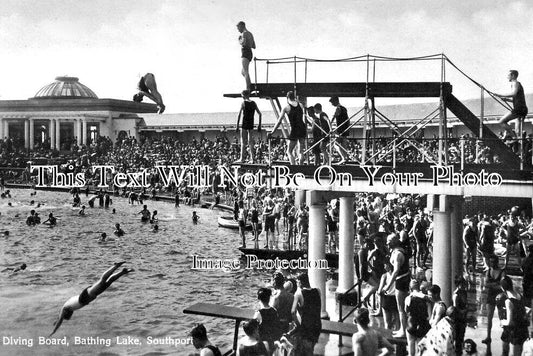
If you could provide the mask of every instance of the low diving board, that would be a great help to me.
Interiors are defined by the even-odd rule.
[[[368,89],[369,97],[440,97],[441,91],[441,82],[373,82],[369,83],[361,82],[345,82],[343,83],[263,83],[252,84],[253,90],[259,92],[251,96],[266,98],[274,98],[285,97],[287,92],[296,89],[298,95],[306,97],[330,97],[334,96],[343,97],[365,97],[368,84]],[[448,82],[442,82],[443,95],[446,96],[452,92],[452,85]],[[235,98],[241,97],[240,93],[235,94],[224,94],[224,97]]]
[[[246,308],[232,307],[208,303],[197,303],[183,310],[183,314],[193,314],[235,320],[235,327],[233,345],[233,350],[237,349],[239,329],[239,326],[242,321],[252,319],[255,313],[254,309]],[[357,326],[354,324],[322,320],[322,333],[332,334],[351,337],[357,330]],[[405,338],[398,338],[387,337],[388,341],[395,345],[396,345],[396,355],[405,355],[407,342]],[[390,335],[390,331],[380,328],[376,328],[384,335]]]

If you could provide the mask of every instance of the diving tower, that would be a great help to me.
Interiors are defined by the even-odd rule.
[[[366,82],[307,82],[308,64],[328,61],[297,57],[273,59],[254,59],[255,81],[252,85],[252,97],[269,100],[277,119],[282,121],[280,140],[287,139],[290,128],[286,117],[279,117],[282,110],[280,98],[285,98],[287,92],[293,91],[303,103],[310,97],[364,98],[362,108],[350,117],[350,129],[363,130],[360,140],[362,152],[360,160],[344,165],[335,165],[330,161],[323,172],[316,173],[317,165],[289,165],[285,162],[274,162],[270,153],[270,140],[268,164],[264,165],[237,164],[249,171],[268,169],[270,177],[275,166],[285,166],[290,173],[300,175],[300,184],[291,186],[296,190],[296,203],[305,202],[309,207],[309,220],[308,255],[310,260],[326,259],[325,247],[326,243],[324,213],[325,206],[334,198],[339,198],[340,204],[339,219],[339,279],[337,291],[341,296],[354,288],[354,192],[425,194],[427,198],[426,209],[432,213],[434,218],[434,243],[433,282],[441,287],[443,301],[449,305],[454,287],[454,276],[462,273],[463,244],[461,238],[464,196],[495,196],[533,198],[533,175],[532,162],[525,159],[524,139],[519,139],[519,151],[514,151],[485,124],[484,110],[477,116],[454,95],[451,82],[446,81],[446,65],[452,66],[480,88],[482,103],[486,97],[490,97],[505,108],[510,109],[508,104],[469,77],[443,54],[413,58],[388,58],[368,55],[341,60],[329,60],[333,63],[345,61],[366,62]],[[468,164],[462,160],[460,164],[449,161],[448,154],[448,111],[469,128],[476,139],[483,142],[501,162],[497,165]],[[435,60],[441,63],[440,81],[427,82],[375,82],[375,61],[408,61],[412,60]],[[405,129],[382,113],[375,105],[375,98],[431,98],[439,99],[434,111]],[[434,166],[451,167],[462,175],[482,174],[484,169],[499,174],[502,179],[498,184],[480,185],[456,185],[444,184],[436,186],[430,177],[430,171]],[[427,151],[417,134],[433,120],[438,122],[438,151],[436,155]],[[269,83],[269,66],[274,64],[287,64],[295,66],[293,82]],[[395,153],[402,144],[406,144],[418,151],[424,162],[396,162]],[[325,271],[309,269],[311,286],[320,288],[325,301]],[[378,122],[385,124],[391,133],[382,147],[377,146],[376,126]],[[415,185],[399,179],[389,184],[381,178],[388,174],[398,177],[416,174],[423,173]],[[376,184],[370,184],[363,167],[380,168]],[[265,82],[257,82],[257,66],[259,62],[267,65]],[[330,139],[330,150],[340,133],[333,127],[326,137]],[[341,179],[331,180],[331,169],[351,180],[349,185]],[[297,81],[297,65],[305,65],[305,75]],[[241,93],[226,93],[223,97],[240,99]],[[518,126],[521,133],[525,118],[518,118]],[[306,147],[305,154],[310,153],[314,143]],[[305,115],[308,124],[313,120]],[[391,160],[384,159],[387,155],[392,156]],[[370,70],[374,63],[374,73]]]

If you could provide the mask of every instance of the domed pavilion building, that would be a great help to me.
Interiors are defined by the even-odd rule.
[[[14,141],[23,142],[25,148],[32,149],[37,145],[44,145],[60,150],[70,149],[71,144],[86,145],[91,143],[99,136],[108,136],[114,143],[119,136],[132,136],[138,138],[140,126],[145,124],[139,114],[157,112],[157,106],[153,104],[113,99],[100,99],[91,89],[79,82],[77,77],[55,77],[55,81],[39,89],[34,97],[24,100],[0,100],[0,138],[5,139],[9,138]]]

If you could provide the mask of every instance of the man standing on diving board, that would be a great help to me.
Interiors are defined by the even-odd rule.
[[[512,128],[508,123],[510,121],[517,118],[522,118],[526,116],[528,112],[528,110],[525,99],[524,90],[520,82],[517,81],[518,74],[518,70],[510,70],[508,74],[508,79],[511,84],[511,92],[506,94],[502,94],[492,93],[494,94],[502,99],[502,100],[513,103],[513,108],[510,112],[506,114],[499,120],[499,124],[510,134],[514,134]],[[522,133],[516,133],[520,138]]]
[[[246,85],[247,90],[251,91],[251,81],[249,73],[249,65],[253,58],[252,49],[256,48],[255,42],[252,33],[248,31],[246,27],[245,22],[241,21],[236,25],[237,29],[240,33],[238,40],[241,46],[241,51],[242,71],[241,73],[245,79]]]
[[[144,95],[156,103],[158,107],[158,114],[162,114],[165,110],[165,106],[163,102],[161,94],[157,91],[157,86],[154,75],[151,73],[147,73],[139,80],[137,88],[139,92],[133,96],[133,101],[138,102],[142,102]]]

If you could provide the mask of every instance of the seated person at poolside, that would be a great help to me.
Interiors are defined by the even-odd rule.
[[[163,102],[161,94],[157,91],[157,86],[154,75],[151,73],[147,73],[139,80],[138,87],[139,92],[133,96],[133,101],[138,102],[142,102],[144,95],[156,103],[158,107],[158,114],[162,114],[165,110],[165,106]]]
[[[86,288],[78,295],[71,297],[62,307],[58,321],[55,322],[55,327],[50,336],[54,334],[62,324],[63,320],[70,320],[74,311],[80,309],[96,299],[96,297],[102,293],[115,281],[122,276],[133,271],[134,270],[125,268],[121,271],[113,274],[125,261],[117,263],[103,274],[99,281],[91,286]]]
[[[192,340],[193,345],[196,349],[200,350],[200,354],[195,354],[193,355],[206,356],[222,356],[222,354],[218,347],[214,346],[209,340],[207,336],[207,332],[205,326],[202,324],[198,324],[191,330],[190,335],[193,341]]]

